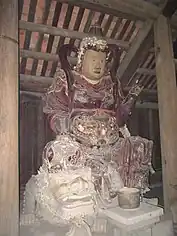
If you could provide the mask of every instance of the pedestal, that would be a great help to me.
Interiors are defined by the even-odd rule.
[[[160,222],[160,218],[163,214],[163,209],[159,207],[155,206],[145,203],[141,203],[140,207],[138,209],[130,210],[125,210],[119,207],[117,207],[102,211],[102,215],[103,214],[107,217],[114,228],[114,235],[117,236],[134,235],[135,232],[137,234],[135,235],[140,235],[141,231],[143,232],[143,236],[147,235],[148,236],[152,235],[152,229],[155,224],[159,222]]]

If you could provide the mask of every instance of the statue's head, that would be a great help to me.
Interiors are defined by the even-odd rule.
[[[68,61],[68,56],[72,52],[77,53],[77,63],[74,69],[80,74],[88,81],[93,84],[98,83],[103,76],[109,72],[113,81],[117,84],[116,74],[120,61],[120,57],[122,52],[118,45],[114,44],[108,44],[106,40],[104,39],[101,27],[97,25],[93,25],[89,31],[90,35],[82,39],[79,49],[71,44],[65,44],[61,46],[59,52],[59,56],[61,67],[65,72],[68,79],[68,88],[71,89],[74,79],[72,72],[72,67]]]
[[[87,37],[82,40],[80,46],[78,54],[78,59],[77,64],[75,69],[84,76],[88,79],[91,81],[89,82],[97,83],[102,77],[105,73],[106,69],[106,66],[109,54],[109,49],[106,40],[102,39],[103,35],[102,30],[99,26],[95,25],[96,26],[91,27],[90,32],[93,36],[94,37]]]
[[[84,56],[83,59],[81,70],[82,75],[83,75],[91,81],[95,81],[95,82],[100,80],[100,78],[104,75],[105,71],[106,61],[106,53],[101,51],[96,51],[92,49],[90,49],[86,51]]]

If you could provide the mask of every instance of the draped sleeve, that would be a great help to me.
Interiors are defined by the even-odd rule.
[[[52,84],[44,95],[42,99],[43,101],[43,111],[48,117],[50,124],[51,129],[57,134],[59,134],[67,131],[68,127],[69,108],[69,104],[68,89],[66,76],[64,71],[60,69],[56,74]]]

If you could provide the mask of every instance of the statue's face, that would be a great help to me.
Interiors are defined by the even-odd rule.
[[[60,171],[57,173],[50,173],[49,176],[50,189],[54,196],[56,200],[60,202],[64,201],[66,205],[68,203],[69,204],[73,203],[73,207],[74,207],[74,203],[76,203],[76,201],[80,201],[82,200],[87,201],[85,200],[90,201],[95,192],[94,186],[91,180],[92,180],[91,173],[91,169],[89,168],[83,168],[79,169],[73,170]]]
[[[106,53],[99,51],[99,52],[92,50],[87,50],[84,56],[82,68],[82,74],[91,82],[89,83],[94,83],[92,84],[99,82],[99,81],[104,74],[105,70],[106,62]]]

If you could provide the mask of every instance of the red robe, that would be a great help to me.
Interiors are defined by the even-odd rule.
[[[68,126],[69,120],[80,113],[84,113],[93,116],[96,110],[102,111],[113,117],[115,117],[119,127],[122,121],[121,118],[127,112],[125,104],[121,105],[121,97],[118,97],[116,102],[113,93],[113,84],[110,75],[104,76],[98,84],[94,85],[87,82],[80,74],[73,72],[74,76],[73,91],[68,91],[67,81],[66,76],[63,70],[61,70],[43,98],[44,104],[44,113],[49,115],[51,129],[57,134],[68,131]],[[151,162],[152,146],[152,141],[138,137],[131,137],[125,138],[119,138],[117,142],[112,147],[112,159],[117,162],[121,176],[126,186],[147,186],[149,171],[149,163]],[[104,152],[105,155],[106,151],[107,150],[99,150]],[[115,106],[117,101],[118,107]]]

